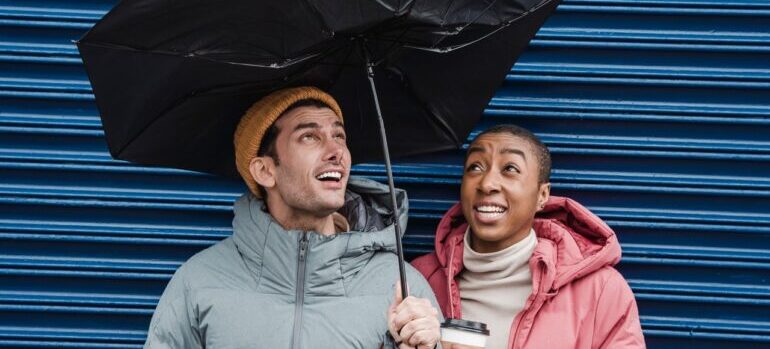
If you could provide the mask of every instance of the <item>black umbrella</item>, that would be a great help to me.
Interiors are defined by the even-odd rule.
[[[115,158],[148,165],[160,165],[236,177],[232,136],[237,122],[248,106],[266,94],[285,87],[308,85],[318,86],[333,95],[343,109],[350,151],[355,161],[385,160],[394,212],[398,216],[388,149],[395,157],[460,147],[516,59],[560,0],[511,0],[507,1],[451,0],[337,0],[256,1],[252,0],[122,0],[77,43],[94,90],[110,152]],[[406,283],[398,222],[395,218],[402,287],[405,297]],[[376,127],[371,112],[376,112],[380,124]],[[387,145],[386,132],[390,135],[391,144]]]

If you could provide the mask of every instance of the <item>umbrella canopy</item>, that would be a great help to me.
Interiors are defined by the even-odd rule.
[[[460,1],[330,0],[263,1],[245,0],[123,0],[77,43],[93,87],[111,155],[116,158],[148,165],[159,165],[236,177],[232,136],[240,117],[253,102],[276,89],[310,84],[326,90],[337,99],[344,113],[349,146],[355,163],[383,159],[374,105],[365,66],[372,66],[392,155],[401,156],[460,147],[515,61],[559,0]]]

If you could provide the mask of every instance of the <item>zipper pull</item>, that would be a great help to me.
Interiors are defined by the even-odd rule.
[[[307,253],[308,242],[307,233],[303,233],[301,239],[300,237],[299,255],[299,259],[300,261],[304,261]]]

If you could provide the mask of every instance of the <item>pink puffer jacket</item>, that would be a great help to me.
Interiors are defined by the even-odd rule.
[[[637,306],[633,294],[626,281],[613,267],[621,258],[621,250],[616,235],[603,221],[581,205],[568,198],[552,197],[536,218],[533,226],[539,241],[529,262],[533,279],[533,291],[527,300],[524,308],[515,318],[511,326],[508,348],[581,348],[644,348],[645,344],[640,324]],[[456,278],[463,268],[463,237],[467,227],[459,202],[447,212],[441,221],[436,232],[435,252],[418,258],[411,263],[428,279],[436,295],[445,317],[461,318],[460,294]]]

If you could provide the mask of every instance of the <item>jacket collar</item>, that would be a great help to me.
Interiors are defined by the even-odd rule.
[[[252,272],[257,282],[258,291],[286,294],[293,293],[297,279],[301,239],[307,238],[306,269],[306,289],[309,294],[338,295],[345,295],[345,282],[366,264],[367,258],[376,252],[395,252],[396,248],[394,225],[382,226],[382,217],[370,217],[377,211],[361,199],[361,195],[350,195],[349,203],[357,206],[347,209],[347,213],[354,212],[359,216],[346,217],[351,224],[353,231],[327,236],[318,233],[283,229],[270,214],[262,210],[263,202],[248,192],[238,199],[234,205],[233,240],[248,269]],[[375,183],[363,182],[367,187],[378,187]],[[407,207],[404,203],[402,215],[405,219]],[[357,180],[355,184],[361,184],[361,180]],[[362,210],[361,205],[370,210]]]

